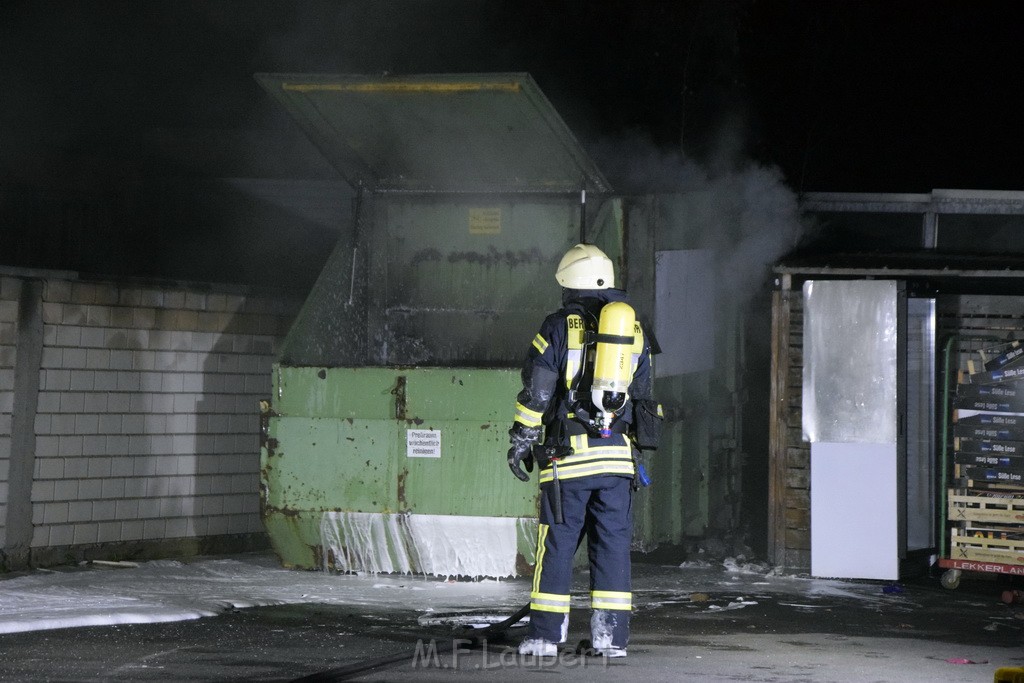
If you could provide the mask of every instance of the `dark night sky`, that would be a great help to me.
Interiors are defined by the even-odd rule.
[[[529,71],[584,145],[627,134],[646,138],[663,150],[678,150],[713,169],[755,161],[779,166],[793,191],[927,192],[934,188],[1024,190],[1021,68],[1024,64],[1023,5],[1007,2],[685,0],[662,2],[415,0],[265,2],[258,0],[203,0],[43,3],[7,0],[0,7],[0,150],[0,231],[12,232],[11,193],[36,196],[66,191],[114,194],[140,179],[194,177],[332,178],[332,172],[294,140],[296,128],[251,78],[254,72],[395,73]],[[204,131],[219,142],[210,146],[188,131]],[[155,264],[143,259],[135,270],[143,272]],[[15,238],[0,234],[0,247]],[[276,136],[279,148],[264,142]]]

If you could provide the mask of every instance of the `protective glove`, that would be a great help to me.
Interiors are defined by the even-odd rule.
[[[540,439],[541,427],[528,427],[517,422],[515,422],[509,432],[511,446],[508,452],[507,461],[510,469],[515,476],[522,481],[528,481],[530,477],[527,472],[533,472],[534,464],[532,449],[533,445]],[[524,472],[521,465],[527,470]]]

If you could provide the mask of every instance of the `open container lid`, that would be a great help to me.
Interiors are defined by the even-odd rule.
[[[388,76],[300,74],[256,74],[257,81],[289,111],[310,138],[349,183],[381,191],[496,192],[541,192],[608,191],[609,185],[528,73]]]

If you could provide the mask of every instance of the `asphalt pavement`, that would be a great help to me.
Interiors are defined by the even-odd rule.
[[[586,571],[577,576],[569,640],[556,658],[519,657],[514,649],[524,630],[519,626],[503,635],[479,630],[502,614],[476,607],[439,613],[414,604],[374,606],[295,604],[237,609],[212,617],[166,623],[77,627],[0,635],[0,680],[7,681],[335,681],[545,681],[550,679],[592,681],[768,681],[779,682],[992,681],[998,667],[1024,667],[1024,605],[1001,602],[1004,585],[997,578],[965,576],[957,590],[942,589],[936,577],[905,582],[833,581],[774,575],[717,563],[678,566],[635,563],[633,631],[627,658],[610,661],[578,653],[578,642],[587,637]],[[516,578],[514,586],[528,596],[529,581]]]

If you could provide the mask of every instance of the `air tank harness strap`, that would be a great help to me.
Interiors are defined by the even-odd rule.
[[[593,342],[600,343],[619,344],[633,346],[635,339],[633,335],[628,336],[597,333],[589,331],[585,334],[587,343]]]

